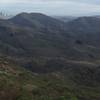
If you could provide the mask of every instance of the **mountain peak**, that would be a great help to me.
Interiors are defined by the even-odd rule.
[[[45,14],[39,13],[31,13],[23,12],[19,14],[18,14],[12,18],[21,17],[26,17],[39,16],[47,16]]]

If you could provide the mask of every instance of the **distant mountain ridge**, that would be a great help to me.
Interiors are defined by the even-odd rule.
[[[79,17],[67,16],[55,16],[53,17],[64,22],[69,22],[73,20],[78,18]]]

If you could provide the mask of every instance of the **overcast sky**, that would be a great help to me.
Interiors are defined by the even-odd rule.
[[[0,10],[3,11],[4,11],[11,14],[14,13],[12,14],[23,12],[39,12],[50,15],[55,15],[70,16],[78,16],[93,15],[100,15],[100,0],[0,0]]]

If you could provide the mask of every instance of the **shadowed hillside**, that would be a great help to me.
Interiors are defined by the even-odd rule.
[[[99,100],[100,98],[100,77],[99,79],[100,73],[100,45],[99,47],[100,41],[99,37],[100,31],[100,19],[96,17],[81,17],[70,21],[66,23],[48,16],[43,14],[37,13],[22,13],[17,15],[12,18],[5,20],[0,19],[0,77],[0,100]],[[8,93],[9,90],[9,95]]]
[[[1,52],[6,53],[10,55],[18,56],[19,55],[23,57],[23,56],[27,56],[31,57],[32,56],[36,56],[41,57],[39,56],[48,57],[66,57],[69,59],[75,59],[77,58],[85,60],[94,59],[92,58],[98,59],[100,58],[99,51],[99,25],[100,20],[99,18],[91,17],[85,17],[76,19],[73,21],[67,23],[67,25],[64,23],[60,21],[45,15],[38,13],[29,13],[31,14],[26,13],[22,13],[8,20],[0,20],[0,41],[1,49],[0,47]]]

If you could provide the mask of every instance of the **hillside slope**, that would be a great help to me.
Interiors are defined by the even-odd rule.
[[[99,100],[100,98],[100,45],[99,47],[100,41],[99,37],[100,31],[99,27],[100,25],[100,19],[95,17],[81,17],[72,21],[65,23],[40,13],[21,13],[10,19],[6,20],[0,20],[0,81],[1,79],[0,86],[0,100]]]
[[[83,65],[85,64],[86,66],[81,67],[67,66],[67,69],[60,72],[59,71],[42,74],[33,73],[26,70],[27,69],[22,68],[12,61],[7,59],[7,58],[2,57],[4,58],[0,58],[0,99],[3,100],[99,100],[100,98],[100,82],[98,74],[99,76],[100,74],[99,67],[96,68],[98,69],[95,69],[94,64],[89,64],[80,62],[80,65],[82,64]],[[72,62],[72,64],[77,65],[78,62]],[[67,74],[67,78],[66,76]]]
[[[21,65],[30,69],[38,69],[39,73],[41,71],[41,67],[45,68],[43,66],[44,61],[45,63],[50,59],[60,59],[62,58],[68,60],[83,61],[87,61],[92,62],[92,61],[96,62],[99,61],[100,57],[100,49],[99,42],[100,44],[99,34],[100,28],[99,30],[100,23],[100,19],[95,17],[81,17],[67,23],[64,23],[51,17],[47,16],[43,14],[37,13],[21,13],[10,19],[6,20],[0,20],[0,55],[5,56],[6,56],[10,59],[13,60]],[[41,64],[37,65],[40,69],[40,70],[37,68],[33,66],[36,65],[36,62],[41,62],[39,63]],[[43,61],[40,60],[43,59]]]
[[[100,28],[99,30],[100,20],[99,18],[91,17],[87,17],[79,18],[67,23],[66,24],[60,21],[45,15],[38,13],[29,13],[31,14],[25,13],[21,13],[12,18],[8,20],[0,20],[0,43],[1,47],[0,49],[1,53],[7,54],[8,55],[9,53],[9,56],[19,56],[24,57],[22,56],[29,57],[35,56],[38,57],[64,57],[70,59],[75,59],[77,58],[85,60],[98,59],[100,58],[100,53],[99,42],[100,44],[99,34]]]

